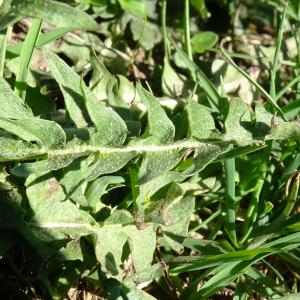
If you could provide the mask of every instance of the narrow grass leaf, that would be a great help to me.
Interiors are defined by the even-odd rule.
[[[226,205],[225,203],[226,208],[225,229],[230,239],[234,245],[237,245],[236,226],[235,221],[236,223],[236,219],[237,203],[235,193],[235,161],[234,157],[229,159],[224,160],[225,178],[225,183],[226,201]]]
[[[27,83],[27,78],[29,70],[30,64],[34,51],[36,44],[42,25],[42,20],[35,19],[32,24],[25,39],[20,55],[20,59],[19,63],[18,70],[16,77],[15,90],[18,96],[20,96],[25,102]]]
[[[266,92],[262,86],[258,83],[249,75],[237,65],[235,63],[231,58],[225,51],[222,47],[221,50],[221,51],[223,55],[232,66],[241,73],[244,77],[248,79],[250,83],[254,85],[266,98],[270,103],[279,113],[284,120],[285,118],[285,116],[282,110],[278,105],[274,99]]]
[[[270,84],[270,96],[273,97],[271,98],[276,100],[276,76],[281,48],[283,38],[284,28],[284,23],[285,23],[288,6],[288,3],[286,3],[282,16],[277,39],[276,44],[275,54],[274,57],[271,71]]]
[[[212,108],[218,111],[220,111],[222,107],[223,100],[221,96],[218,92],[216,88],[213,84],[198,66],[192,61],[189,58],[181,48],[172,40],[171,41],[172,43],[180,57],[190,71],[200,84],[200,85],[204,90],[208,96],[211,100]]]
[[[0,77],[3,77],[4,75],[5,63],[7,52],[7,44],[12,31],[12,27],[10,26],[8,26],[5,33],[4,32],[0,33],[0,49],[1,47],[0,54]]]
[[[53,41],[60,38],[70,31],[74,30],[73,28],[69,27],[65,27],[61,28],[57,28],[45,33],[40,34],[37,41],[35,46],[36,48],[40,48]],[[7,57],[12,58],[20,55],[24,42],[20,42],[15,44],[7,46],[7,53],[8,51]]]

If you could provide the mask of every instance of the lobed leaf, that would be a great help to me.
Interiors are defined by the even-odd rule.
[[[14,118],[31,117],[33,116],[32,112],[29,107],[25,104],[23,100],[16,95],[11,89],[4,79],[0,78],[0,99],[1,103],[0,108],[0,115],[1,117],[10,118]]]
[[[48,150],[55,149],[59,149],[64,147],[66,143],[66,136],[62,128],[56,123],[52,121],[44,120],[37,118],[21,118],[16,120],[3,118],[0,118],[0,128],[1,128],[17,136],[26,141],[34,141],[39,143],[43,147]]]
[[[227,117],[225,121],[226,134],[225,138],[228,140],[234,141],[240,145],[243,146],[249,145],[249,142],[255,138],[252,134],[252,124],[251,117],[249,109],[246,104],[239,98],[234,98],[231,102],[229,107],[229,111]]]
[[[32,17],[42,19],[51,24],[62,27],[70,27],[76,29],[97,30],[98,24],[94,21],[92,17],[83,12],[64,3],[56,1],[50,0],[12,0],[10,6],[10,10],[5,14],[4,18],[1,18],[0,25],[0,29],[7,27],[10,23],[19,21],[25,17]]]

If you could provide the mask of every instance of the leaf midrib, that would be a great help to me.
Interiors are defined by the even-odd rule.
[[[51,156],[52,160],[58,157],[71,155],[78,156],[84,156],[89,155],[94,153],[109,154],[135,153],[137,154],[155,152],[168,152],[192,149],[195,150],[204,150],[208,148],[208,145],[223,145],[229,143],[224,141],[220,142],[216,142],[204,143],[196,141],[186,141],[188,140],[165,145],[139,145],[119,147],[111,147],[88,145],[78,145],[61,149],[50,149],[42,148],[35,151],[30,152],[30,158],[39,157],[45,155]],[[23,157],[19,156],[16,160],[21,161],[26,159],[27,160],[29,156],[25,155]],[[7,161],[7,159],[2,160],[0,156],[0,161]]]

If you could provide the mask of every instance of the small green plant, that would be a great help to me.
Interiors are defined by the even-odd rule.
[[[204,21],[210,15],[204,1],[184,1],[182,21],[177,32],[169,29],[168,8],[172,1],[139,1],[135,0],[101,1],[76,1],[77,8],[60,1],[23,1],[11,0],[0,6],[4,14],[1,20],[0,97],[0,279],[4,283],[0,290],[5,298],[52,299],[79,298],[89,294],[100,299],[212,299],[216,297],[278,299],[296,299],[298,295],[299,248],[300,244],[298,202],[300,157],[299,153],[300,123],[295,118],[299,112],[299,99],[284,105],[279,101],[299,81],[298,68],[294,68],[295,76],[287,83],[277,66],[284,63],[281,56],[285,23],[295,6],[279,5],[279,31],[267,82],[259,82],[232,59],[237,53],[228,52],[221,43],[220,50],[212,49],[218,41],[218,34],[207,30],[194,34],[190,28],[190,16],[197,13]],[[127,68],[138,74],[138,57],[157,59],[151,51],[159,44],[163,53],[160,65],[153,73],[153,82],[140,82],[139,74],[135,83],[120,74],[115,75],[110,71],[123,70],[114,60],[121,59]],[[218,80],[212,80],[213,75],[202,69],[197,54],[208,55],[209,51],[219,53],[223,59]],[[37,18],[27,19],[30,25],[23,42],[10,44],[13,23],[23,20],[24,16]],[[135,42],[130,51],[120,41],[120,28],[130,29],[129,44]],[[250,94],[262,100],[248,103],[239,94],[245,86]],[[227,84],[232,73],[239,81],[239,90],[229,91]],[[34,67],[34,54],[42,61],[38,69]],[[101,28],[96,18],[109,19]],[[239,55],[246,59],[261,59],[247,54]],[[234,25],[243,16],[233,15]],[[97,33],[108,36],[104,43]],[[155,74],[159,74],[159,83],[155,82]],[[57,24],[55,30],[47,24]],[[280,87],[280,80],[284,80],[285,86]],[[271,63],[264,56],[263,63]],[[232,0],[231,8],[238,4]]]

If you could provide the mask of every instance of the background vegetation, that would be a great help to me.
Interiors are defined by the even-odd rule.
[[[291,299],[299,299],[300,259],[299,167],[300,111],[299,85],[300,73],[300,1],[273,0],[186,0],[182,1],[162,0],[2,0],[0,4],[0,230],[0,294],[3,299]]]

